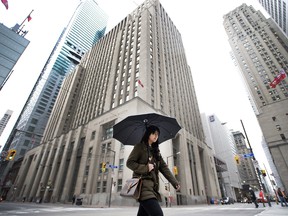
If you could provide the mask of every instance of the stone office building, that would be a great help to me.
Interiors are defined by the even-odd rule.
[[[135,205],[136,201],[125,199],[119,196],[120,191],[126,180],[131,177],[132,171],[125,166],[127,158],[133,146],[124,146],[112,137],[114,124],[131,115],[147,113],[158,113],[176,118],[182,128],[174,139],[166,141],[160,145],[161,154],[167,161],[171,170],[175,166],[179,167],[176,177],[181,183],[181,190],[178,194],[171,186],[171,191],[164,190],[167,183],[163,176],[160,180],[160,193],[165,197],[171,196],[172,204],[185,205],[199,203],[206,203],[212,198],[219,198],[220,193],[212,151],[204,142],[204,135],[190,68],[187,63],[181,36],[166,12],[158,0],[147,0],[124,19],[100,40],[85,56],[73,72],[66,77],[57,99],[40,145],[27,153],[24,160],[14,185],[16,189],[14,195],[17,200],[23,197],[30,201],[59,202],[70,202],[73,195],[83,198],[83,203],[101,206],[120,205]],[[103,161],[106,165],[102,170]]]
[[[243,4],[225,15],[223,23],[228,36],[229,42],[238,65],[249,94],[249,98],[262,131],[264,137],[284,187],[286,192],[288,189],[288,162],[287,158],[288,148],[288,82],[287,76],[288,68],[288,39],[271,18],[266,19],[260,11],[257,11],[251,6]],[[282,69],[287,77],[281,81],[274,87],[270,85],[279,74]]]

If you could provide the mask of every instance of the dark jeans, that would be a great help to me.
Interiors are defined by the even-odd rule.
[[[139,207],[138,211],[137,216],[163,216],[163,213],[160,205],[159,204],[158,200],[153,198],[154,199],[143,200],[145,201],[139,201]]]
[[[280,202],[281,202],[281,206],[284,207],[284,203],[287,207],[288,206],[286,201],[284,197],[279,196]]]
[[[260,207],[259,206],[257,202],[257,200],[252,200],[252,201],[255,205],[256,208]]]

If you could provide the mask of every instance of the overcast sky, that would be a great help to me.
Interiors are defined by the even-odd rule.
[[[232,61],[229,53],[231,49],[223,25],[223,16],[242,4],[252,5],[257,10],[261,10],[267,18],[268,16],[257,0],[223,0],[219,1],[211,0],[204,1],[176,0],[161,0],[162,5],[178,29],[182,36],[188,63],[191,68],[201,113],[214,114],[223,122],[227,122],[227,127],[236,131],[243,131],[240,120],[242,119],[249,139],[257,159],[261,160],[263,153],[260,147],[261,145],[262,134],[248,99],[243,85],[237,70]],[[62,30],[67,24],[80,0],[8,0],[9,6],[8,10],[0,3],[0,23],[12,28],[16,23],[21,23],[33,9],[31,22],[25,22],[24,30],[30,30],[26,37],[31,42],[14,68],[13,74],[0,92],[0,119],[9,108],[14,112],[0,139],[0,145],[4,145],[48,57]],[[116,25],[139,5],[143,0],[98,0],[98,5],[109,15],[108,26],[108,31]]]

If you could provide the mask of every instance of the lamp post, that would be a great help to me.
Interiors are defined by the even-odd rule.
[[[168,204],[171,208],[171,195],[170,188],[170,184],[168,181]],[[167,167],[169,168],[169,158],[177,155],[181,153],[179,152],[175,153],[177,154],[173,154],[169,156],[167,156],[167,161],[166,159],[167,163]]]
[[[111,203],[112,190],[113,184],[113,180],[112,171],[111,172],[111,183],[109,193],[109,197],[108,206],[110,209]],[[110,151],[114,153],[113,158],[112,166],[114,166],[115,161],[116,151],[109,149],[106,150],[109,151]],[[112,169],[112,168],[110,165],[111,171]],[[114,167],[113,168],[114,170]]]

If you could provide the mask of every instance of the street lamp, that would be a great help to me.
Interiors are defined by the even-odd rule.
[[[170,184],[168,181],[168,201],[170,208],[171,206],[171,200],[169,199],[171,199]],[[167,157],[167,166],[169,169],[169,158],[180,154],[180,152],[175,153],[177,154],[173,154]]]

